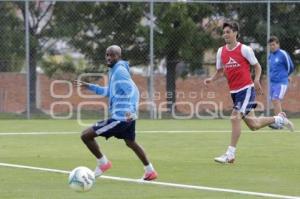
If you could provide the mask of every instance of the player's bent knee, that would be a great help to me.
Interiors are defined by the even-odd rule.
[[[258,126],[257,122],[253,120],[244,120],[248,127],[251,131],[255,131],[259,129]]]
[[[253,121],[254,122],[249,122],[247,123],[250,130],[255,131],[259,129],[259,127],[257,123]]]
[[[126,140],[125,142],[127,147],[132,148],[134,148],[135,144],[135,142],[133,141]]]
[[[241,120],[237,117],[231,117],[231,122],[239,122]]]
[[[126,142],[126,146],[130,148],[134,147],[133,146],[133,144],[128,142]]]
[[[86,135],[83,131],[81,134],[81,137],[80,137],[83,142],[86,142],[88,140]]]
[[[90,129],[88,129],[84,131],[81,133],[81,140],[84,142],[86,142],[93,139],[94,137],[95,136],[91,136],[95,133]]]
[[[249,126],[249,129],[253,131],[259,130],[258,129],[258,128],[254,126]]]

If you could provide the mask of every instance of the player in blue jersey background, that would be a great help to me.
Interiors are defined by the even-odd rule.
[[[272,102],[274,110],[274,114],[276,115],[282,111],[281,101],[284,99],[284,96],[287,90],[289,81],[289,77],[292,73],[294,70],[294,65],[289,54],[286,51],[281,49],[279,39],[275,36],[271,36],[268,42],[270,47],[269,64],[270,86],[270,98]],[[283,127],[279,127],[275,124],[271,124],[273,125],[268,126],[274,129],[279,129]]]

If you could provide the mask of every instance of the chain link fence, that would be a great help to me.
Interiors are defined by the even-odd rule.
[[[239,41],[252,47],[263,69],[264,74],[262,79],[265,95],[258,98],[260,111],[264,113],[268,109],[267,78],[267,63],[268,49],[267,40],[270,35],[278,35],[282,49],[290,54],[296,67],[296,71],[283,102],[283,109],[291,114],[300,115],[300,79],[297,73],[300,63],[300,2],[296,1],[151,1],[75,1],[71,2],[61,1],[35,1],[0,1],[0,46],[0,117],[5,118],[21,118],[25,117],[65,119],[101,118],[107,115],[107,101],[103,98],[84,91],[78,90],[72,86],[71,80],[78,79],[105,85],[107,68],[104,57],[106,48],[115,43],[123,49],[123,58],[130,61],[132,76],[140,91],[140,118],[170,118],[181,119],[226,117],[232,106],[225,80],[221,80],[208,89],[203,84],[203,79],[215,71],[216,52],[219,46],[224,45],[222,37],[222,25],[225,20],[234,20],[239,22],[241,31]],[[26,39],[26,23],[28,28],[28,39]],[[25,52],[29,52],[27,60]]]

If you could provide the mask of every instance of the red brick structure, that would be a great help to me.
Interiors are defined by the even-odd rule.
[[[220,111],[227,111],[231,110],[232,105],[228,90],[227,84],[225,79],[219,81],[207,88],[203,84],[203,78],[197,77],[190,77],[184,80],[182,79],[177,79],[177,102],[176,106],[178,111],[193,115],[204,111],[208,109]],[[68,112],[70,108],[76,111],[80,105],[83,109],[94,110],[98,110],[106,103],[106,99],[92,94],[85,91],[81,93],[88,96],[88,98],[79,97],[77,90],[68,82],[55,81],[46,77],[45,75],[38,75],[37,94],[37,99],[38,107],[45,112],[49,112],[52,106],[55,113],[60,112]],[[27,93],[26,84],[26,75],[18,73],[0,73],[0,112],[20,113],[26,111],[26,97]],[[293,78],[293,82],[289,86],[283,105],[284,110],[295,113],[300,112],[300,77],[298,76]],[[154,97],[155,104],[158,111],[163,112],[166,107],[166,97],[168,94],[165,90],[165,77],[161,75],[157,75],[154,79],[155,90]],[[147,89],[147,77],[135,74],[133,78],[139,88],[141,96],[141,102],[140,109],[145,110],[147,106],[147,100],[148,96]],[[266,96],[260,96],[256,99],[264,106],[266,105]],[[266,91],[265,81],[261,81],[265,91]]]

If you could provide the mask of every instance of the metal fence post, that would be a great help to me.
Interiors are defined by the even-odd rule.
[[[153,76],[154,58],[154,37],[153,39],[154,30],[153,32],[154,26],[154,21],[153,23],[154,18],[153,14],[154,4],[153,0],[151,0],[150,3],[150,56],[149,75],[149,96],[150,104],[149,108],[150,114],[150,118],[153,119],[155,118],[154,111],[153,103],[154,105],[153,96],[154,91]]]
[[[25,3],[25,45],[26,53],[25,51],[26,56],[26,60],[25,60],[27,72],[27,112],[27,119],[29,119],[31,118],[30,101],[30,65],[30,60],[29,62],[30,56],[30,51],[29,44],[30,46],[29,39],[29,0],[26,0]]]
[[[268,44],[268,41],[270,37],[270,12],[271,12],[270,8],[271,4],[270,6],[270,0],[269,0],[267,4],[267,53],[266,60],[267,66],[266,70],[268,71],[266,71],[267,77],[267,92],[266,96],[267,104],[266,102],[267,107],[266,108],[266,112],[267,116],[270,116],[270,101],[269,97],[270,89],[270,81],[269,66],[269,62],[268,58],[270,53],[270,48]]]

